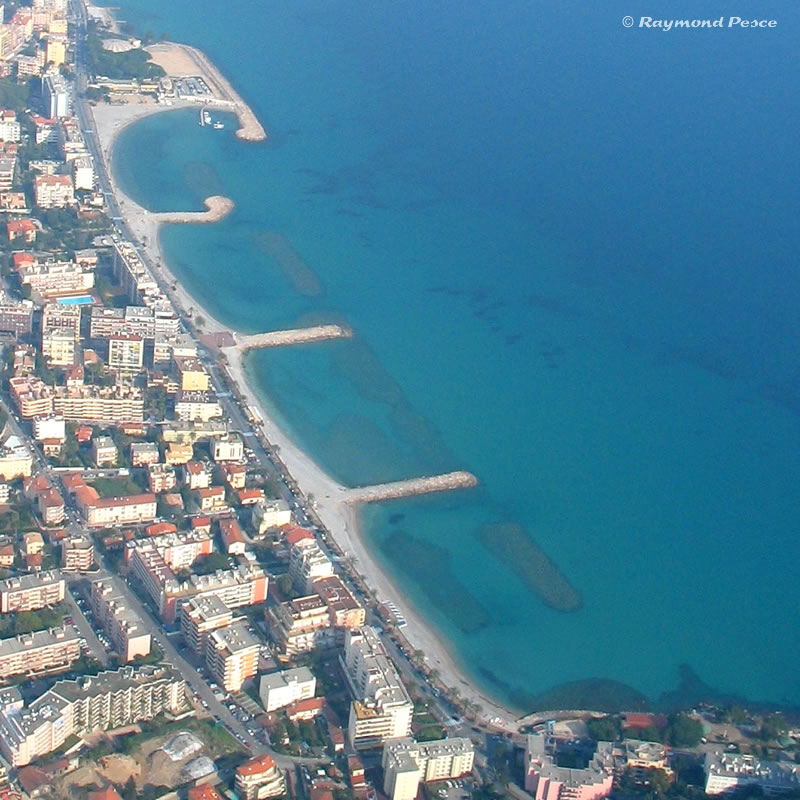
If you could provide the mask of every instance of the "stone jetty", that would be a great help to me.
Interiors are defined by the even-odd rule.
[[[282,330],[249,335],[235,334],[236,346],[241,353],[254,348],[262,348],[301,344],[340,338],[352,338],[353,332],[349,327],[336,324],[327,324],[303,328]]]
[[[475,475],[466,471],[456,471],[433,476],[422,477],[344,490],[343,502],[353,504],[383,501],[431,493],[461,489],[473,488],[479,484]]]

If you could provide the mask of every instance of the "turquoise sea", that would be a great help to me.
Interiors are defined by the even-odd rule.
[[[487,692],[519,708],[691,703],[723,693],[783,705],[800,705],[798,602],[800,488],[800,206],[796,95],[798,11],[784,4],[747,2],[747,16],[778,18],[776,29],[651,31],[622,27],[623,15],[656,14],[642,2],[387,0],[232,0],[228,2],[124,0],[121,14],[137,27],[203,48],[252,105],[270,133],[264,144],[238,142],[231,118],[223,132],[199,127],[195,112],[179,111],[148,118],[123,132],[113,161],[124,190],[153,210],[200,208],[203,196],[223,192],[237,203],[234,214],[218,226],[165,228],[162,238],[170,266],[209,310],[234,327],[256,331],[317,319],[345,319],[357,332],[355,340],[256,353],[247,365],[283,423],[334,476],[351,485],[465,467],[479,475],[479,490],[369,508],[363,514],[368,543],[414,605],[431,621],[466,670]],[[675,0],[664,15],[699,18],[717,13],[700,3]]]

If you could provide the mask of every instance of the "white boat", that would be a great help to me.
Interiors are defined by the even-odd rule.
[[[201,109],[199,117],[199,125],[203,127],[206,123],[206,116],[208,112],[205,111]]]
[[[215,130],[219,130],[224,128],[224,123],[220,121],[217,121],[213,123],[213,127]]]
[[[202,122],[201,124],[205,126],[211,124],[211,116],[209,112],[203,109],[202,114]]]

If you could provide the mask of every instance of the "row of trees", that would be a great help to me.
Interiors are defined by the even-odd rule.
[[[647,728],[634,730],[628,729],[623,730],[619,718],[614,716],[610,716],[588,720],[587,725],[588,733],[595,741],[615,741],[622,736],[647,741],[661,742],[677,747],[694,747],[698,745],[703,735],[703,726],[699,720],[682,712],[670,716],[666,727],[661,731],[653,725]]]

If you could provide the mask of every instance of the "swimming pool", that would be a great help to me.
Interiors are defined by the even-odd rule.
[[[79,296],[74,296],[58,298],[57,300],[57,304],[64,305],[80,305],[91,304],[95,301],[92,295],[81,295]]]

